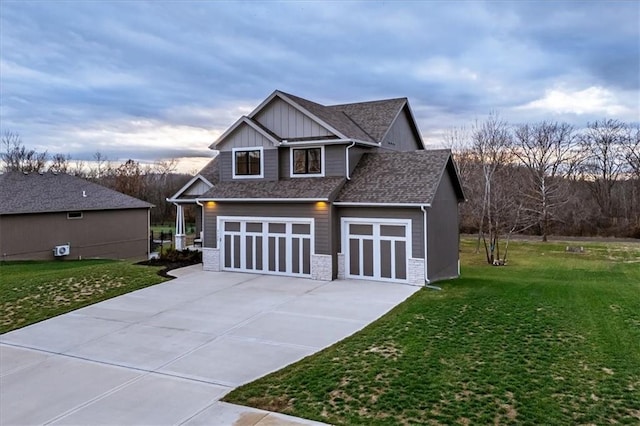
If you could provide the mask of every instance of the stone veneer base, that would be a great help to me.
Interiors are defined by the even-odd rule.
[[[220,272],[220,250],[217,248],[213,248],[203,247],[202,250],[203,266],[203,270],[208,271]]]

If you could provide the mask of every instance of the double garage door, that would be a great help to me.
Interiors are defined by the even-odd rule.
[[[411,234],[411,220],[393,219],[343,218],[341,223],[342,231],[342,251],[345,255],[345,276],[349,278],[399,282],[407,282],[408,260],[410,256]]]
[[[311,277],[311,255],[313,247],[313,219],[297,218],[224,217],[218,217],[218,234],[220,238],[222,270]]]

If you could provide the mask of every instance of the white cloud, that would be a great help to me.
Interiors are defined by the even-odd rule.
[[[632,110],[627,106],[609,90],[596,86],[592,86],[585,89],[572,91],[563,88],[559,88],[546,90],[543,97],[516,108],[518,110],[537,110],[557,114],[574,114],[578,115],[593,114],[601,114],[609,116],[625,116],[631,114]]]

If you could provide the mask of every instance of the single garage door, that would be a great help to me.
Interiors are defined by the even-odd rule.
[[[271,218],[249,217],[218,217],[218,235],[220,235],[223,270],[234,271],[311,277],[311,255],[313,247],[313,219],[301,218]]]
[[[411,220],[398,219],[343,218],[341,223],[342,231],[342,251],[345,255],[345,276],[349,278],[399,282],[407,282],[408,260],[410,256],[411,228]]]

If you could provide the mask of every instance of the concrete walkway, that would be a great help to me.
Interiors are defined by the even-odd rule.
[[[403,285],[360,281],[323,282],[296,278],[247,274],[202,272],[200,265],[175,271],[176,279],[83,308],[0,336],[0,425],[64,424],[69,425],[127,424],[146,425],[182,424],[191,425],[232,425],[319,424],[305,420],[221,402],[220,398],[234,388],[306,357],[352,334],[379,317],[420,288]]]

